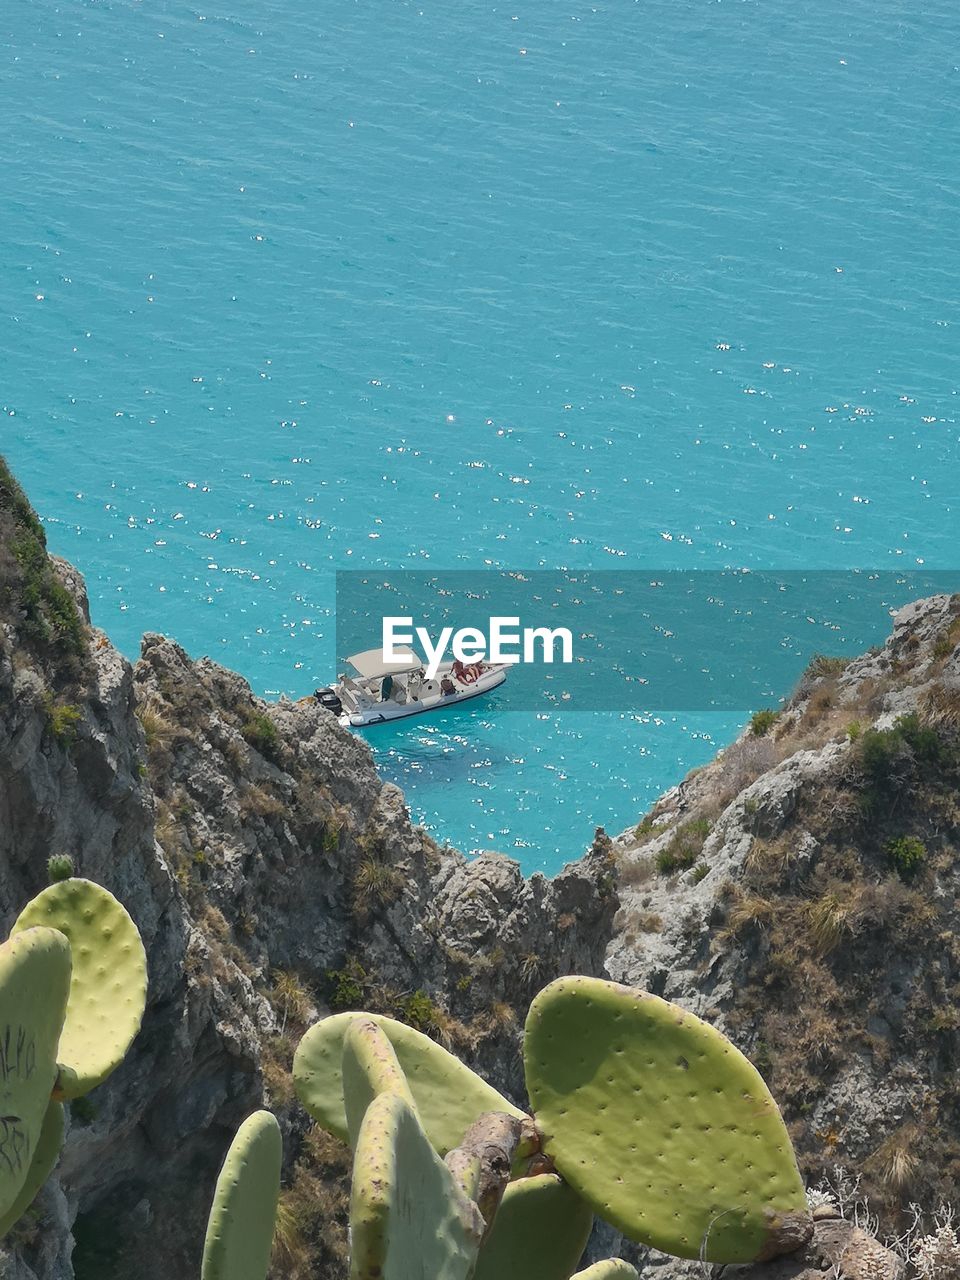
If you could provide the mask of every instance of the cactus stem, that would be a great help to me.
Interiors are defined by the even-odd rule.
[[[498,1112],[487,1112],[479,1116],[468,1129],[459,1147],[448,1153],[445,1162],[460,1184],[477,1204],[488,1228],[492,1222],[510,1176],[513,1159],[521,1137],[522,1123],[519,1118]]]

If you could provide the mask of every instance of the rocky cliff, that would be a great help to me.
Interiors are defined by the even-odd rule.
[[[279,1114],[287,1135],[285,1277],[344,1275],[346,1155],[339,1145],[309,1129],[293,1098],[288,1068],[304,1026],[333,1008],[366,1007],[398,1016],[448,1044],[516,1099],[523,1100],[516,1031],[530,997],[542,982],[565,971],[600,971],[616,905],[611,851],[604,842],[553,880],[523,879],[515,862],[492,853],[469,861],[412,825],[400,791],[378,779],[368,748],[313,701],[267,705],[239,677],[156,636],[145,636],[140,660],[132,667],[90,623],[82,580],[68,565],[47,560],[41,528],[9,474],[0,466],[0,923],[6,930],[27,898],[45,885],[47,859],[67,853],[80,873],[103,883],[125,903],[142,932],[149,959],[150,996],[142,1032],[121,1070],[73,1111],[61,1166],[0,1260],[0,1275],[56,1280],[198,1275],[202,1228],[222,1154],[239,1120],[263,1100]]]
[[[854,661],[818,657],[783,709],[757,713],[738,741],[663,797],[637,826],[611,842],[601,831],[588,854],[553,880],[524,880],[511,860],[492,854],[468,861],[412,825],[399,792],[378,779],[367,748],[312,701],[265,705],[238,676],[150,635],[132,668],[90,624],[80,577],[46,558],[40,526],[7,473],[0,471],[0,926],[44,883],[47,858],[62,853],[124,900],[142,930],[150,958],[150,1003],[142,1034],[123,1068],[74,1113],[62,1166],[0,1263],[0,1275],[56,1280],[197,1274],[201,1228],[216,1170],[233,1127],[262,1098],[281,1118],[287,1146],[281,1276],[339,1280],[344,1274],[346,1153],[310,1127],[292,1101],[288,1065],[303,1028],[330,1009],[365,1007],[397,1015],[447,1044],[519,1102],[518,1024],[534,991],[559,973],[582,971],[648,987],[714,1021],[758,1063],[782,1106],[811,1185],[851,1168],[862,1189],[839,1193],[849,1202],[866,1192],[887,1231],[900,1230],[905,1205],[951,1200],[960,1168],[958,873],[960,838],[960,597],[934,597],[899,612],[885,646]],[[642,1255],[650,1271],[680,1276],[699,1267]],[[812,1273],[835,1266],[824,1250],[794,1262]]]
[[[960,597],[937,596],[902,608],[883,647],[853,661],[817,658],[782,711],[757,714],[739,740],[664,796],[637,826],[617,839],[621,904],[607,961],[611,976],[675,999],[722,1028],[760,1067],[783,1110],[811,1185],[840,1166],[854,1171],[886,1229],[895,1230],[905,1205],[955,1202],[960,1160],[960,1106],[956,1070],[960,1048],[960,806]]]

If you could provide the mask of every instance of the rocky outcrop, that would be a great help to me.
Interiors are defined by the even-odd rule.
[[[201,1231],[216,1170],[231,1133],[244,1114],[264,1101],[281,1117],[288,1160],[284,1181],[296,1235],[283,1280],[339,1280],[343,1272],[345,1152],[309,1128],[290,1091],[292,1049],[307,1025],[330,1010],[362,1006],[403,1018],[449,1045],[509,1095],[522,1102],[518,1028],[533,993],[561,972],[603,973],[667,996],[720,1026],[759,1065],[782,1106],[810,1184],[839,1164],[854,1168],[889,1230],[909,1199],[931,1206],[950,1198],[960,1164],[960,1105],[953,1082],[960,1051],[958,909],[960,892],[960,600],[938,596],[900,611],[885,646],[852,662],[818,659],[772,724],[764,719],[662,798],[636,828],[612,841],[600,830],[590,851],[552,880],[523,878],[515,862],[491,852],[468,861],[412,825],[400,791],[380,781],[366,747],[313,702],[264,704],[239,676],[151,634],[132,668],[90,624],[82,579],[69,565],[48,563],[36,519],[0,465],[0,928],[44,882],[47,858],[62,853],[124,900],[143,932],[150,966],[150,1000],[142,1032],[122,1069],[73,1112],[61,1167],[0,1257],[0,1277],[21,1280],[114,1280],[197,1274]],[[846,1225],[823,1219],[811,1248],[762,1272],[898,1280],[898,1268]],[[647,1276],[700,1275],[700,1266],[633,1249]],[[599,1230],[592,1257],[629,1250],[611,1229]]]
[[[74,1112],[59,1171],[0,1257],[0,1276],[61,1280],[198,1274],[202,1227],[221,1156],[238,1121],[265,1099],[284,1125],[291,1195],[301,1178],[301,1258],[318,1277],[341,1275],[344,1160],[306,1135],[306,1120],[291,1098],[289,1067],[295,1042],[309,1022],[334,1008],[363,1006],[400,1016],[450,1044],[520,1102],[519,1025],[533,989],[555,975],[581,968],[599,972],[617,904],[609,849],[602,844],[555,879],[524,879],[513,861],[492,853],[469,862],[413,826],[399,790],[380,781],[366,745],[312,700],[266,705],[240,677],[157,636],[148,636],[133,668],[89,622],[81,577],[61,563],[41,583],[50,605],[37,614],[21,557],[4,554],[26,537],[33,570],[47,575],[41,535],[27,508],[13,506],[0,482],[0,697],[0,927],[7,929],[25,901],[45,884],[47,858],[68,853],[80,873],[103,883],[126,904],[142,932],[149,960],[149,1004],[141,1033],[122,1068]],[[71,632],[69,665],[58,651],[64,587],[73,596],[82,623]]]
[[[847,1280],[900,1280],[906,1271],[905,1259],[883,1245],[853,1222],[840,1217],[830,1209],[815,1221],[813,1238],[802,1249],[759,1266],[738,1265],[715,1268],[716,1280],[823,1280],[824,1276],[843,1277]]]
[[[886,1229],[898,1230],[898,1215],[911,1199],[931,1207],[951,1199],[960,1157],[960,1115],[953,1080],[960,1049],[960,951],[956,944],[960,872],[960,597],[938,596],[909,605],[894,616],[892,634],[882,648],[849,662],[819,658],[769,729],[760,721],[710,763],[661,798],[640,826],[617,837],[621,906],[607,958],[608,971],[619,981],[647,987],[715,1022],[760,1066],[783,1110],[810,1183],[837,1165],[856,1170]]]

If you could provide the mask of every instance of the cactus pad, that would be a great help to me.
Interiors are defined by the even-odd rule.
[[[282,1156],[282,1140],[279,1125],[271,1112],[259,1111],[252,1114],[240,1127],[228,1151],[219,1176],[208,1221],[200,1280],[264,1280],[270,1261],[280,1187]]]
[[[778,1109],[759,1073],[723,1035],[690,1013],[651,995],[597,979],[570,976],[551,983],[535,998],[526,1021],[524,1055],[527,1086],[544,1146],[562,1175],[600,1215],[632,1239],[677,1256],[717,1262],[747,1262],[799,1246],[810,1222],[793,1148]]]
[[[519,1117],[524,1115],[493,1088],[440,1046],[421,1033],[386,1016],[361,1013],[347,1013],[331,1016],[315,1024],[304,1036],[294,1057],[293,1074],[297,1095],[308,1112],[324,1129],[346,1142],[349,1135],[345,1111],[341,1068],[346,1028],[356,1019],[373,1020],[389,1038],[416,1104],[420,1120],[431,1142],[441,1155],[457,1146],[471,1123],[485,1111],[499,1111]]]
[[[0,1241],[11,1230],[29,1208],[57,1164],[62,1146],[64,1131],[64,1108],[60,1102],[50,1100],[42,1122],[38,1142],[24,1182],[14,1202],[0,1220]]]
[[[100,1084],[119,1065],[139,1029],[146,1003],[146,959],[138,930],[125,909],[106,889],[86,879],[72,878],[51,885],[28,904],[13,927],[12,936],[32,926],[48,926],[62,932],[70,942],[73,967],[69,1001],[58,1053],[60,1070],[56,1096],[71,1099],[81,1096]]]
[[[64,935],[50,928],[36,928],[24,931],[0,946],[0,1217],[5,1217],[15,1206],[33,1167],[57,1073],[57,1047],[67,1007],[71,969],[70,947]]]
[[[593,1212],[574,1191],[552,1173],[515,1181],[507,1186],[488,1235],[483,1244],[473,1280],[568,1280],[576,1268],[587,1242],[593,1223]]]
[[[638,1273],[632,1265],[621,1259],[607,1259],[596,1263],[573,1276],[571,1280],[639,1280]]]
[[[352,1249],[350,1280],[466,1280],[471,1275],[484,1225],[476,1206],[463,1196],[446,1166],[434,1150],[409,1102],[399,1094],[388,1092],[377,1096],[366,1110],[355,1152],[350,1211]]]
[[[342,1077],[344,1103],[351,1148],[355,1146],[364,1115],[373,1098],[385,1092],[395,1092],[404,1097],[416,1111],[416,1105],[390,1040],[375,1022],[369,1019],[354,1019],[347,1025],[343,1040]]]

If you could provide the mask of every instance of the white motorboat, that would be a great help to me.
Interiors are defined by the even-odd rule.
[[[506,680],[506,664],[442,662],[433,678],[429,678],[422,659],[410,650],[398,650],[398,661],[386,661],[382,649],[372,649],[346,659],[354,673],[341,675],[335,686],[318,689],[315,696],[321,704],[338,716],[340,724],[346,727],[359,727],[383,723],[445,708],[490,692]]]

